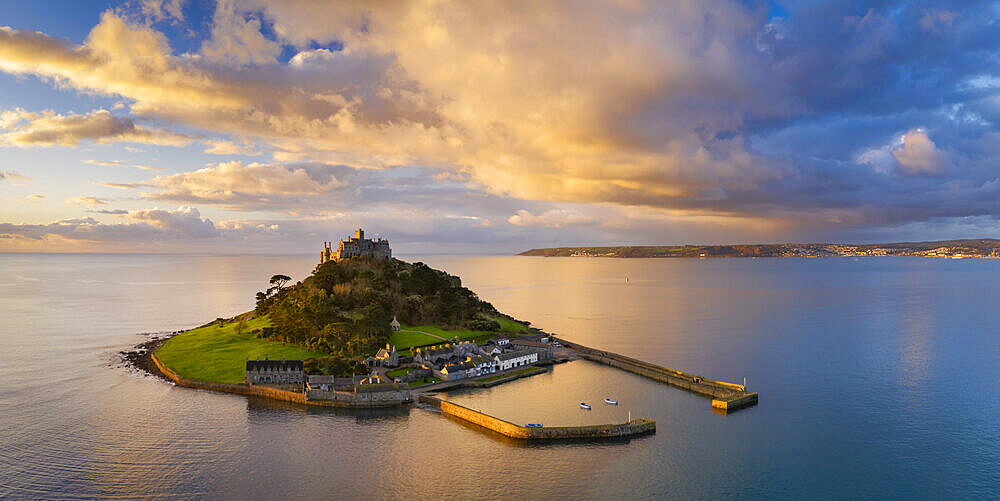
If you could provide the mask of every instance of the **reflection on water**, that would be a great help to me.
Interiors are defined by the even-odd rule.
[[[448,392],[443,398],[453,402],[517,424],[538,423],[548,426],[577,426],[626,422],[630,413],[634,417],[652,417],[663,409],[654,409],[649,398],[651,392],[684,392],[680,390],[617,369],[587,361],[576,361],[555,366],[552,371],[486,389],[464,390]],[[620,405],[604,404],[605,396],[618,400]],[[582,401],[591,404],[592,410],[586,410],[579,406]],[[710,400],[702,398],[706,412],[710,406]]]
[[[708,399],[584,360],[555,366],[553,371],[489,389],[451,393],[447,398],[515,422],[571,425],[623,421],[629,412],[657,420],[657,434],[626,441],[530,444],[501,437],[419,405],[395,410],[324,409],[175,387],[112,366],[113,354],[143,340],[135,333],[177,330],[250,309],[254,294],[274,272],[301,278],[314,267],[315,257],[12,255],[0,255],[0,423],[0,498],[411,498],[415,496],[470,498],[726,498],[991,497],[1000,471],[998,367],[1000,310],[993,304],[1000,263],[990,260],[869,259],[645,260],[426,256],[423,261],[462,277],[464,283],[503,310],[570,339],[714,378],[747,382],[761,397],[759,406],[725,416],[712,412]],[[605,395],[620,400],[617,408],[602,403]],[[590,413],[579,409],[580,400],[594,406]]]

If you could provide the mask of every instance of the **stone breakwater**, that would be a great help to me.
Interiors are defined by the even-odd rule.
[[[304,405],[331,407],[348,407],[363,408],[396,406],[410,403],[412,400],[386,400],[357,398],[352,400],[321,400],[308,398],[306,392],[289,391],[277,388],[239,383],[225,383],[213,382],[184,378],[161,362],[154,352],[150,357],[151,361],[163,376],[180,386],[250,396],[255,396],[291,402]]]
[[[655,421],[647,418],[635,419],[625,423],[605,424],[582,426],[550,427],[552,426],[534,427],[522,426],[439,398],[432,395],[425,394],[419,397],[420,402],[432,405],[441,409],[445,413],[512,438],[531,440],[585,439],[602,438],[617,438],[633,436],[651,433],[655,433]]]
[[[563,339],[558,339],[562,344],[573,350],[582,358],[614,367],[711,398],[713,408],[725,411],[729,411],[758,404],[758,396],[757,392],[747,392],[744,385],[708,379],[689,373],[663,367],[647,362],[604,350],[599,350],[580,345]]]

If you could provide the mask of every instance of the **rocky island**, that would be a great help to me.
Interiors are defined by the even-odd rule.
[[[872,244],[841,244],[819,243],[797,244],[788,243],[774,244],[700,245],[660,246],[571,247],[531,249],[517,254],[523,256],[566,257],[664,258],[692,257],[696,258],[723,257],[838,257],[905,256],[960,258],[1000,258],[1000,240],[992,239],[960,240]]]
[[[714,409],[725,411],[756,404],[758,396],[741,385],[716,381],[557,338],[502,313],[461,284],[461,279],[418,262],[410,263],[392,258],[387,240],[370,241],[359,228],[354,237],[341,242],[336,252],[325,242],[320,263],[309,277],[291,285],[288,275],[272,275],[268,288],[256,294],[256,309],[230,318],[219,318],[197,328],[146,343],[128,356],[134,364],[181,386],[276,399],[307,405],[335,407],[380,407],[406,405],[418,401],[512,438],[533,439],[620,437],[655,432],[655,422],[645,417],[622,423],[572,427],[544,427],[539,424],[515,424],[454,404],[436,396],[437,392],[463,387],[487,387],[545,372],[555,363],[583,359],[609,365],[711,398]]]

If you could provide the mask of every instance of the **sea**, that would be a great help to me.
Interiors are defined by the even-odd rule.
[[[622,422],[629,416],[656,419],[656,434],[624,440],[529,444],[499,436],[421,405],[389,410],[321,409],[178,387],[130,368],[119,354],[155,334],[185,329],[253,308],[254,295],[276,273],[303,279],[316,265],[316,256],[0,254],[0,499],[956,499],[998,498],[1000,469],[1000,260],[913,258],[636,259],[493,256],[400,256],[460,276],[464,284],[502,311],[563,338],[711,378],[740,383],[759,393],[759,405],[727,414],[712,411],[709,399],[586,360],[559,364],[548,373],[487,389],[453,392],[447,398],[511,421],[553,425]],[[603,404],[605,396],[619,400],[618,407]]]

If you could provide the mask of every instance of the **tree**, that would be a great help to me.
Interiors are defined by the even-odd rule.
[[[279,291],[283,288],[285,284],[291,280],[291,277],[285,275],[277,274],[271,277],[269,283],[274,286]]]
[[[241,315],[237,324],[235,328],[236,335],[241,335],[243,332],[247,324],[247,315]]]

